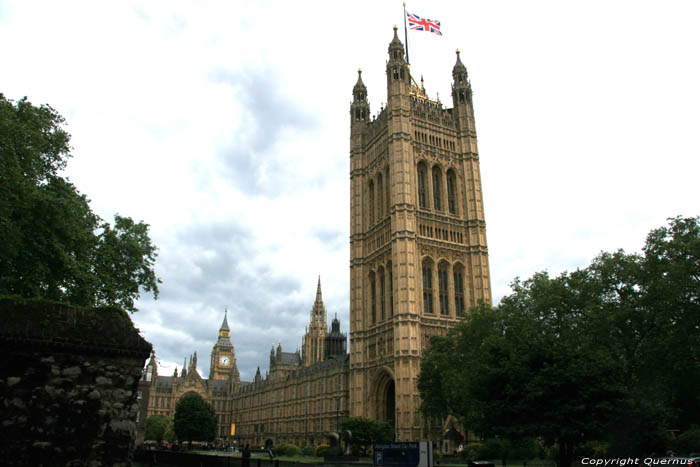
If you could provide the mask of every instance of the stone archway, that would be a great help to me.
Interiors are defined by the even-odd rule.
[[[395,384],[393,374],[389,368],[383,367],[377,372],[372,384],[372,395],[375,411],[375,417],[377,420],[389,422],[393,428],[396,426],[395,414],[396,412],[396,407]]]

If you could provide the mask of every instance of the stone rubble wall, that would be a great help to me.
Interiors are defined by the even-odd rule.
[[[3,320],[0,332],[0,458],[5,466],[128,466],[132,464],[137,409],[136,390],[146,358],[150,355],[151,345],[141,337],[124,311],[114,308],[87,310],[56,304],[0,298],[0,315]]]

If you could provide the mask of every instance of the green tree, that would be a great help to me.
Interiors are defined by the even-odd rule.
[[[423,360],[419,383],[425,416],[455,415],[469,428],[485,436],[497,436],[513,440],[534,434],[550,445],[558,445],[559,465],[570,466],[575,446],[588,440],[610,440],[610,454],[623,455],[662,450],[667,444],[667,428],[689,428],[697,419],[700,396],[696,388],[700,382],[700,222],[698,218],[672,218],[668,226],[650,232],[642,255],[627,254],[623,251],[600,254],[589,267],[552,278],[542,272],[525,281],[514,280],[512,293],[493,309],[483,307],[472,311],[447,337],[433,337]]]
[[[157,253],[148,236],[148,225],[116,214],[113,227],[93,213],[85,195],[80,194],[74,185],[60,175],[70,157],[70,135],[63,129],[64,119],[49,105],[34,106],[25,98],[15,103],[0,93],[0,294],[21,296],[28,298],[39,297],[84,306],[115,305],[132,312],[136,310],[134,303],[141,291],[152,292],[157,299],[159,280],[154,273],[154,264]]]
[[[171,421],[169,417],[162,415],[152,415],[147,418],[146,425],[145,434],[144,436],[145,440],[152,440],[159,443],[166,438],[166,432]]]
[[[165,430],[164,435],[164,439],[168,441],[172,441],[176,439],[177,437],[174,427],[174,422],[172,418],[168,418],[168,423]]]
[[[387,422],[369,419],[361,417],[351,417],[344,419],[341,423],[341,429],[350,431],[352,437],[350,443],[354,451],[359,451],[363,453],[368,452],[368,448],[373,444],[379,442],[391,442],[394,438],[394,431],[391,425]]]
[[[177,403],[175,407],[174,428],[178,438],[181,442],[204,441],[213,441],[216,435],[217,425],[217,419],[214,411],[211,405],[205,401],[202,397],[194,393],[188,393],[181,398]]]

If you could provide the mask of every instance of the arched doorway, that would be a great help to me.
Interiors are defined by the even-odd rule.
[[[374,380],[374,387],[375,411],[377,420],[386,421],[390,423],[392,427],[396,426],[395,414],[396,412],[396,407],[395,384],[392,372],[388,368],[384,367],[377,374]]]

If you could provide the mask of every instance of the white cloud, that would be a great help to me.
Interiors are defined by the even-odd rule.
[[[402,25],[401,5],[388,2],[356,2],[340,9],[332,2],[189,2],[56,2],[24,0],[0,3],[0,41],[3,45],[2,92],[14,100],[26,95],[35,103],[49,103],[66,117],[75,151],[67,173],[101,216],[110,219],[115,212],[148,222],[160,253],[156,269],[163,280],[161,301],[144,297],[133,320],[155,347],[167,375],[196,349],[202,375],[208,374],[208,356],[227,305],[242,377],[251,379],[257,366],[266,367],[270,344],[281,341],[285,351],[295,351],[312,305],[319,273],[329,314],[338,314],[347,330],[349,279],[348,260],[349,170],[348,165],[349,103],[359,67],[375,114],[386,100],[385,61],[393,24]],[[553,273],[584,266],[601,250],[639,250],[647,232],[673,215],[698,215],[700,147],[696,134],[700,124],[700,64],[695,58],[700,37],[697,2],[594,1],[583,4],[542,1],[470,2],[416,1],[407,6],[410,12],[442,20],[444,36],[409,32],[409,49],[414,77],[423,77],[429,94],[451,107],[450,86],[456,48],[460,48],[473,85],[494,294],[499,299],[515,276],[527,277],[544,268]]]

